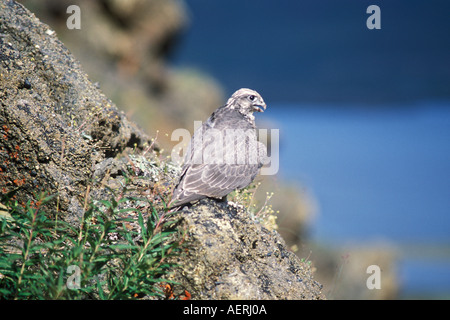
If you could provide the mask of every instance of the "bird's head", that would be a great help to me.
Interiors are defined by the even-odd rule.
[[[256,111],[258,112],[262,112],[266,109],[266,105],[263,99],[260,94],[253,90],[244,88],[238,90],[228,99],[227,104],[228,107],[238,110],[241,113],[246,116],[252,115],[252,113]]]

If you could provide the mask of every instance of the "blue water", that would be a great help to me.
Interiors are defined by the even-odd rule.
[[[378,108],[374,109],[270,104],[265,114],[257,118],[262,122],[272,122],[272,127],[280,129],[280,174],[284,179],[296,182],[307,189],[319,205],[319,213],[312,227],[312,235],[315,240],[326,243],[369,243],[382,240],[401,246],[426,245],[427,248],[437,246],[442,249],[431,257],[423,255],[411,257],[403,256],[401,273],[404,278],[406,287],[412,290],[427,284],[433,288],[440,283],[440,291],[450,292],[450,103],[424,103],[394,108]]]
[[[189,17],[188,29],[181,39],[179,46],[173,57],[173,62],[180,66],[194,66],[203,70],[219,81],[230,94],[241,86],[258,90],[266,100],[297,102],[307,101],[316,102],[359,102],[383,104],[390,101],[414,101],[436,97],[450,97],[450,43],[449,39],[450,21],[448,17],[450,1],[446,0],[371,1],[367,0],[304,0],[300,1],[282,0],[236,0],[218,1],[190,0],[185,2]],[[366,26],[366,8],[374,3],[381,8],[381,30],[368,30]]]

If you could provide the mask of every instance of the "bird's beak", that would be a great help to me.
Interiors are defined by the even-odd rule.
[[[253,107],[254,111],[260,112],[264,112],[265,108],[266,110],[266,105],[264,104],[260,105],[254,105]]]

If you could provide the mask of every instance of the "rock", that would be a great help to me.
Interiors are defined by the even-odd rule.
[[[181,212],[183,221],[182,225],[186,233],[189,245],[187,255],[181,257],[181,272],[174,277],[174,281],[179,281],[186,290],[196,299],[325,299],[321,291],[322,286],[313,278],[310,265],[301,261],[295,254],[287,249],[284,241],[277,231],[269,231],[258,221],[254,219],[246,209],[233,207],[225,202],[221,203],[210,199],[205,199],[189,208],[185,206]]]
[[[0,131],[1,137],[0,162],[2,166],[0,172],[0,191],[4,193],[14,191],[21,202],[36,201],[36,197],[40,191],[46,191],[52,194],[58,194],[58,210],[64,212],[69,208],[82,208],[85,190],[91,179],[95,164],[107,158],[111,158],[129,148],[142,148],[150,141],[149,137],[125,116],[96,86],[91,83],[79,64],[51,30],[21,5],[11,1],[1,0],[0,16]],[[72,211],[67,214],[81,215]]]
[[[151,190],[147,195],[152,202],[161,202],[157,188],[167,188],[179,171],[171,164],[158,169],[159,161],[149,161],[145,156],[153,145],[149,137],[133,123],[90,81],[78,62],[57,38],[55,33],[21,5],[12,1],[0,0],[0,137],[0,192],[13,194],[17,202],[37,201],[39,191],[58,195],[47,206],[46,211],[74,224],[78,223],[89,198],[101,200],[107,188],[121,185],[123,176],[119,173],[131,168],[140,179],[136,179],[140,189]],[[179,230],[188,245],[187,252],[177,258],[181,267],[173,271],[172,278],[180,283],[176,290],[187,290],[193,299],[322,299],[321,285],[314,281],[311,268],[286,248],[284,241],[276,231],[269,231],[259,222],[253,219],[245,208],[239,208],[207,199],[180,212]]]

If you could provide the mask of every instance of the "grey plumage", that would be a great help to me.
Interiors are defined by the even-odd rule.
[[[261,96],[256,91],[244,88],[238,90],[230,97],[225,105],[218,108],[194,134],[192,138],[186,154],[179,181],[174,190],[170,206],[174,207],[207,197],[218,198],[224,198],[232,191],[246,187],[253,181],[266,158],[267,154],[266,147],[261,142],[257,141],[256,128],[253,111],[262,112],[267,108]]]

